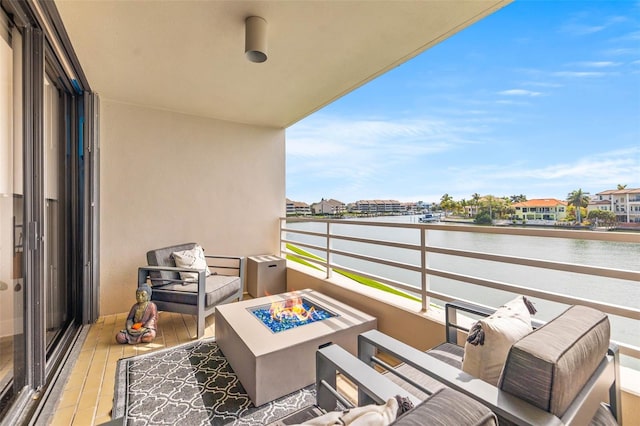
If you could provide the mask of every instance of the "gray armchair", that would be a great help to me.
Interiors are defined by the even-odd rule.
[[[216,306],[236,300],[241,300],[243,295],[245,263],[245,258],[241,256],[219,256],[205,255],[206,261],[213,274],[207,277],[204,270],[177,267],[171,253],[193,249],[197,243],[186,243],[147,251],[147,266],[140,267],[138,271],[138,286],[150,280],[153,291],[151,300],[156,304],[159,310],[195,315],[197,324],[197,338],[204,336],[205,318],[214,313]],[[197,282],[186,282],[180,279],[179,272],[196,272],[198,276]]]
[[[609,343],[609,320],[605,314],[584,306],[573,306],[550,322],[536,329],[512,345],[497,386],[492,385],[461,371],[463,349],[457,343],[458,331],[470,331],[456,322],[457,310],[484,316],[490,315],[491,311],[465,303],[449,303],[447,307],[447,342],[427,352],[422,352],[375,330],[359,335],[359,358],[365,363],[394,369],[391,378],[398,376],[418,386],[415,391],[420,392],[420,384],[433,379],[476,400],[491,409],[498,417],[500,424],[537,425],[571,424],[578,425],[614,425],[621,421],[618,352],[616,346]],[[386,353],[403,362],[399,366],[391,367],[380,359],[378,352]]]

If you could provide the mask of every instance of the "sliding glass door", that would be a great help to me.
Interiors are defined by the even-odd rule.
[[[39,403],[61,370],[82,325],[97,320],[98,293],[97,272],[97,159],[96,134],[97,99],[77,81],[74,67],[54,30],[57,15],[53,3],[36,0],[32,2],[0,2],[0,423],[12,424],[25,417],[38,417]]]

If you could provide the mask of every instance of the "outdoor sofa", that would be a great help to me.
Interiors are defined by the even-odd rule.
[[[497,384],[490,384],[461,370],[465,348],[456,343],[460,335],[468,336],[469,328],[459,324],[457,311],[484,317],[490,316],[495,310],[463,302],[453,302],[446,305],[446,326],[447,342],[427,352],[420,351],[376,330],[360,334],[358,343],[359,361],[330,347],[319,349],[317,357],[317,375],[318,405],[329,410],[341,396],[335,392],[335,374],[339,371],[358,386],[358,405],[379,404],[394,394],[402,393],[413,401],[424,399],[444,386],[475,400],[496,414],[500,425],[595,425],[600,426],[621,424],[618,349],[610,341],[609,318],[601,312],[585,306],[572,306],[553,320],[529,332],[510,347]],[[399,361],[399,365],[391,365],[380,357],[383,353]],[[385,374],[374,372],[373,367],[386,370]],[[434,378],[438,385],[434,388]]]

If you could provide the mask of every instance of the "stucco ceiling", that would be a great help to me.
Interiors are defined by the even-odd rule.
[[[248,124],[285,128],[390,69],[402,63],[507,4],[511,0],[349,1],[276,1],[100,0],[56,0],[56,5],[90,85],[103,98],[156,108]],[[260,64],[249,62],[244,55],[244,19],[253,15],[262,16],[268,23],[268,60]]]

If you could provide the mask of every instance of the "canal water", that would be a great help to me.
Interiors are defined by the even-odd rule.
[[[430,230],[427,235],[428,245],[432,246],[547,260],[584,265],[640,271],[640,233],[637,243],[624,243],[506,235],[472,233]],[[640,283],[558,271],[436,254],[428,254],[429,267],[436,269],[527,287],[628,307],[640,309]],[[514,294],[436,277],[430,277],[429,287],[434,291],[496,307],[513,298]],[[387,241],[415,244],[421,243],[418,230],[353,225],[336,223],[331,225],[333,234]],[[414,251],[346,241],[334,241],[331,248],[420,266],[420,254]],[[337,264],[408,284],[420,288],[420,273],[412,272],[337,255],[333,260]],[[610,315],[612,326],[612,339],[640,347],[640,326],[637,321]],[[545,321],[557,316],[567,306],[533,298],[537,311],[536,318]],[[359,220],[375,222],[418,223],[417,216],[394,216]],[[288,223],[289,228],[326,232],[326,223]],[[311,236],[289,234],[288,238],[321,246],[325,244],[324,240]],[[318,250],[315,254],[324,258],[326,254]],[[431,303],[443,304],[432,298]]]

